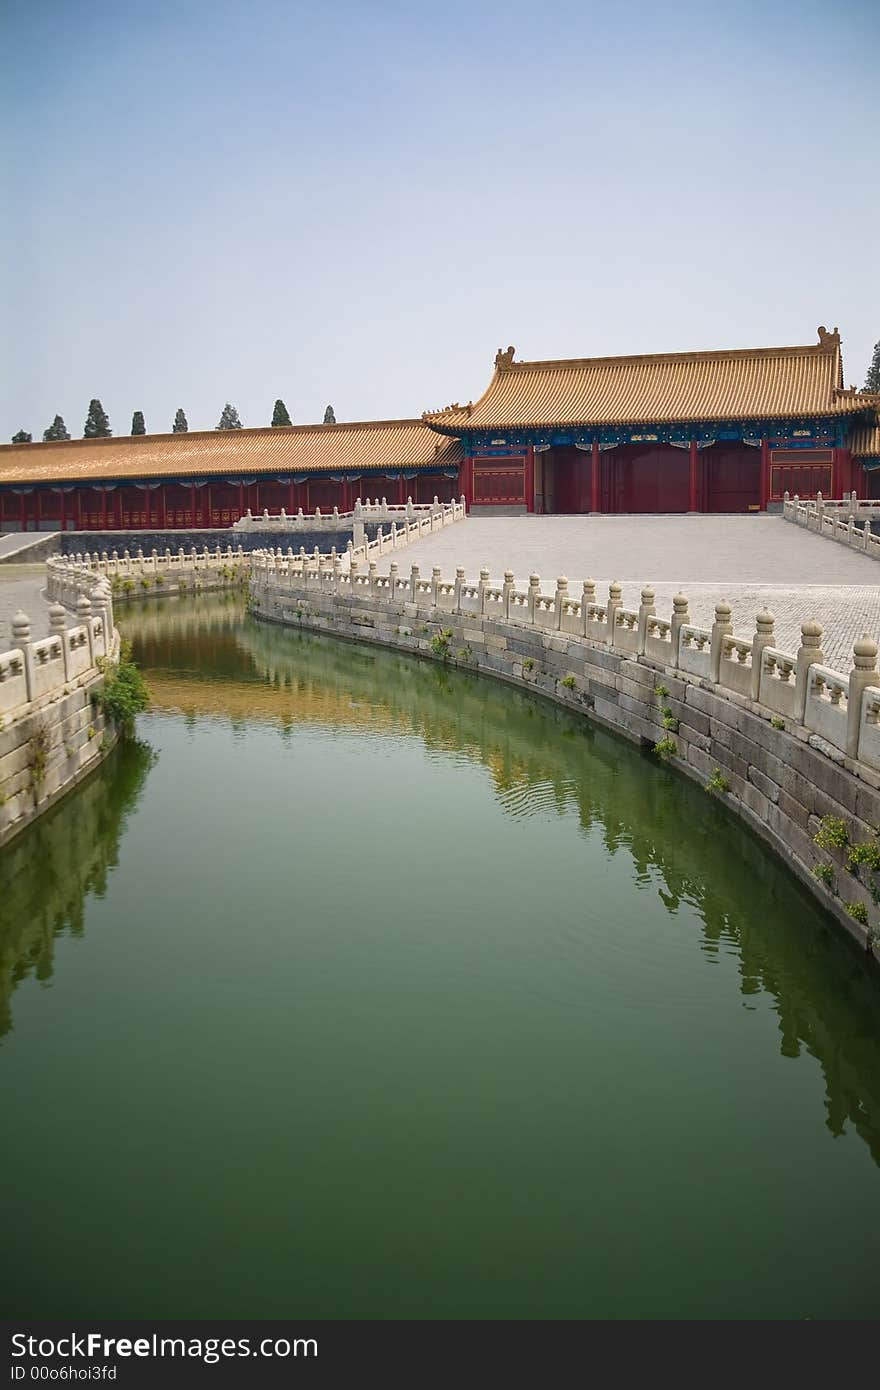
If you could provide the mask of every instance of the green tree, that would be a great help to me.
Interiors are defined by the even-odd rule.
[[[219,421],[215,429],[220,430],[241,429],[242,425],[237,410],[234,406],[227,402],[224,407]]]
[[[285,403],[280,399],[276,399],[271,423],[273,427],[291,426],[293,422],[290,417]]]
[[[99,399],[91,399],[88,414],[86,419],[83,437],[88,439],[112,436],[109,419]]]
[[[135,411],[132,418],[131,435],[145,435],[146,433],[143,411]]]
[[[875,393],[880,392],[880,340],[875,345],[872,356],[872,360],[867,373],[864,388],[865,392],[871,392]]]
[[[178,408],[174,418],[173,429],[173,433],[183,433],[188,432],[188,423],[184,412],[182,408]]]
[[[52,424],[44,430],[43,435],[44,442],[69,440],[70,436],[62,417],[56,414]]]
[[[332,405],[328,405],[325,410],[323,424],[336,424],[337,422],[335,414]]]
[[[12,443],[17,444],[32,443],[32,435],[22,429],[12,436]]]

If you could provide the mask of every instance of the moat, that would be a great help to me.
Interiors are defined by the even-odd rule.
[[[255,622],[234,597],[134,604],[116,615],[152,688],[155,708],[101,770],[0,854],[0,1091],[5,1179],[0,1208],[6,1251],[0,1293],[7,1316],[399,1318],[873,1318],[880,1235],[880,976],[774,856],[705,791],[577,717],[476,675]]]

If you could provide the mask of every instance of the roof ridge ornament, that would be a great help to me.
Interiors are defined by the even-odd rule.
[[[840,347],[841,339],[837,325],[832,332],[829,332],[825,326],[819,326],[817,330],[819,342],[818,345],[821,350],[830,351]]]
[[[511,368],[514,364],[515,348],[509,345],[506,351],[501,348],[498,349],[494,361],[494,366],[497,371],[505,371]]]

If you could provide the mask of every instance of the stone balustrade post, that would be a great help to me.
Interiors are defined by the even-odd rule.
[[[564,605],[568,598],[568,580],[566,576],[558,576],[556,584],[556,590],[554,604],[554,625],[556,630],[561,630],[563,625],[564,613]]]
[[[609,595],[606,607],[606,615],[608,634],[608,643],[613,646],[616,632],[616,610],[622,606],[622,590],[620,584],[614,580],[609,586]]]
[[[11,625],[13,646],[22,650],[23,664],[25,677],[27,702],[34,699],[34,662],[30,623],[29,617],[22,610],[18,610],[13,616]]]
[[[398,544],[397,537],[398,530],[396,521],[392,520],[390,530],[390,543],[392,551],[396,549]]]
[[[461,593],[465,580],[465,572],[464,567],[456,567],[454,584],[453,607],[453,611],[458,615],[461,611]]]
[[[595,582],[591,579],[585,579],[582,585],[581,610],[581,635],[586,637],[588,632],[589,614],[589,606],[596,603],[596,589]]]
[[[420,577],[420,570],[419,565],[415,563],[411,565],[410,585],[409,583],[410,602],[417,603],[418,599],[418,585]]]
[[[92,605],[89,597],[84,593],[79,596],[76,607],[77,621],[85,627],[89,651],[89,666],[94,667],[95,659],[94,639],[92,625]]]
[[[58,603],[54,603],[49,607],[50,630],[52,635],[59,639],[63,663],[64,683],[68,681],[69,657],[68,648],[65,635],[66,623],[66,616],[65,609]]]
[[[536,619],[537,604],[537,600],[540,594],[540,576],[535,573],[530,573],[527,595],[527,611],[529,623],[534,624]]]
[[[720,678],[720,666],[722,658],[724,638],[732,634],[733,628],[731,619],[732,609],[725,599],[715,605],[715,619],[712,625],[710,639],[710,679],[716,684]]]
[[[510,615],[510,599],[514,584],[514,577],[513,572],[509,570],[504,571],[502,590],[502,596],[503,616],[506,621]]]
[[[478,610],[481,616],[485,614],[486,598],[486,591],[489,586],[490,573],[488,568],[482,567],[479,574],[478,591]]]
[[[359,565],[357,560],[351,559],[349,567],[349,577],[350,589],[353,596],[357,590],[357,582],[359,571]]]
[[[752,643],[751,662],[750,697],[753,701],[759,700],[762,663],[762,654],[765,647],[774,645],[775,637],[775,616],[766,609],[756,615],[756,632]]]
[[[432,606],[436,608],[439,604],[440,595],[439,590],[441,579],[441,569],[437,566],[432,567],[431,596]]]
[[[648,618],[656,614],[655,599],[655,592],[651,587],[646,587],[641,590],[641,600],[638,612],[637,645],[637,655],[644,655],[646,646]]]
[[[866,688],[880,686],[880,673],[877,668],[878,647],[876,642],[865,634],[853,644],[853,667],[849,676],[849,688],[847,712],[847,755],[855,760],[858,756],[861,727],[862,694]]]
[[[370,561],[368,565],[369,587],[369,592],[371,597],[375,597],[376,591],[377,565],[375,561]]]
[[[411,496],[408,496],[406,503],[406,514],[407,524],[413,521],[415,517],[414,504]]]
[[[821,648],[822,628],[817,622],[807,621],[801,625],[801,645],[798,651],[796,661],[796,721],[802,725],[804,721],[807,696],[809,688],[810,667],[815,664],[824,664],[824,655]]]
[[[689,599],[680,591],[673,596],[673,611],[671,619],[671,640],[673,663],[673,668],[678,669],[680,665],[680,635],[682,627],[690,623],[689,606]]]
[[[389,568],[389,584],[388,588],[389,598],[392,602],[396,599],[398,582],[398,562],[392,561]]]

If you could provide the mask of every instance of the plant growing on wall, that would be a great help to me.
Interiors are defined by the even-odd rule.
[[[716,767],[713,773],[706,783],[706,790],[711,793],[726,794],[730,789],[730,784],[728,778],[724,776],[720,768]]]
[[[431,640],[430,646],[433,654],[445,662],[448,660],[450,653],[450,642],[453,634],[451,629],[445,629],[435,635]]]
[[[846,823],[841,817],[826,816],[821,819],[819,830],[814,837],[814,843],[821,848],[830,849],[843,849],[849,844],[849,836]]]
[[[30,775],[30,788],[36,801],[39,797],[40,790],[45,780],[48,763],[50,740],[48,728],[43,724],[36,724],[27,744],[27,765]]]
[[[668,736],[655,743],[653,751],[661,760],[677,754],[677,746],[674,740]]]
[[[868,921],[867,909],[863,903],[852,902],[844,904],[845,910],[851,918],[863,925],[867,925]]]
[[[140,672],[131,657],[131,643],[123,642],[119,662],[114,668],[106,668],[104,687],[99,697],[103,712],[113,721],[124,736],[128,736],[133,732],[136,715],[149,706],[149,691]]]

